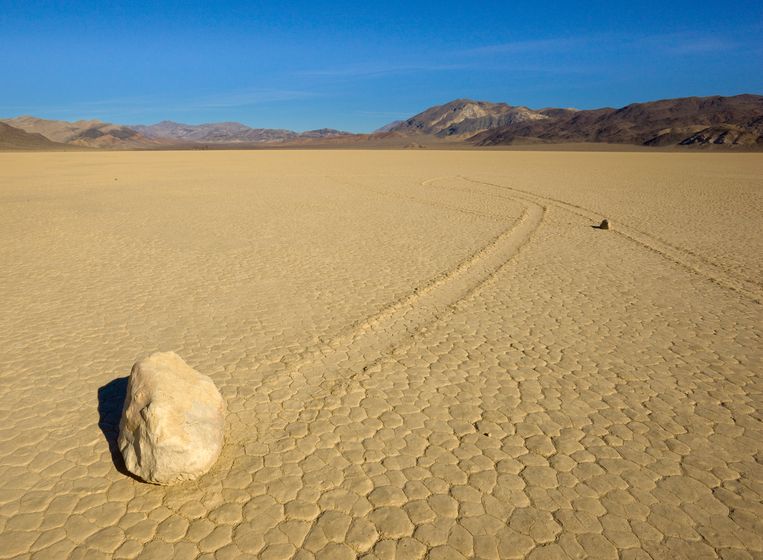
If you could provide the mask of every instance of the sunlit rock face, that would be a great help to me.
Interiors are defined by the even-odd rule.
[[[208,377],[194,370],[173,352],[153,353],[135,363],[130,374],[120,426],[118,444],[128,470],[146,482],[167,485],[198,478],[212,467],[222,450],[225,425],[225,403],[213,381]]]

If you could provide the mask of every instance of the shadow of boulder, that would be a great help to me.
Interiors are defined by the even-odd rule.
[[[128,381],[128,376],[117,378],[98,389],[98,398],[99,426],[107,442],[113,463],[119,472],[133,478],[138,479],[126,469],[122,455],[118,447],[119,424],[125,400]]]

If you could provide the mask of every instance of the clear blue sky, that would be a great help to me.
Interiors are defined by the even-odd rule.
[[[63,119],[95,118],[127,124],[150,123],[165,119],[191,123],[232,120],[259,127],[279,127],[299,130],[326,127],[364,132],[460,96],[534,107],[561,106],[587,108],[690,95],[763,93],[763,0],[575,1],[378,1],[294,2],[222,1],[76,1],[0,0],[0,117],[24,114]]]

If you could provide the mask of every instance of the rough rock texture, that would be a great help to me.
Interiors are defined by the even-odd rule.
[[[467,137],[484,131],[529,121],[549,119],[547,115],[522,107],[511,106],[504,103],[495,103],[465,99],[458,99],[448,103],[432,107],[406,120],[393,125],[386,126],[382,132],[392,132],[434,135],[442,138],[449,137]]]
[[[482,146],[544,142],[550,143],[581,142],[614,143],[653,146],[743,146],[754,149],[760,148],[763,143],[763,96],[744,94],[730,97],[717,96],[668,99],[644,103],[635,103],[618,109],[606,108],[579,111],[559,109],[546,109],[534,112],[550,118],[517,120],[486,129],[470,138],[470,142]]]
[[[223,444],[225,403],[212,380],[191,368],[174,352],[158,352],[136,362],[131,371],[121,420],[118,444],[128,470],[148,482],[159,484],[171,484],[196,478],[207,472],[218,458]]]
[[[610,229],[609,219],[603,219],[599,226],[599,229],[603,229],[606,230]]]

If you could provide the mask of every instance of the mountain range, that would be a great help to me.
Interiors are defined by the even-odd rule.
[[[284,142],[304,138],[325,138],[352,135],[350,133],[332,129],[324,129],[314,130],[298,133],[290,130],[282,129],[252,128],[237,122],[228,122],[191,125],[167,121],[163,121],[153,125],[130,125],[132,129],[151,139],[183,141],[199,143],[212,143],[216,144],[235,143]]]
[[[295,146],[302,147],[385,147],[470,146],[481,147],[536,144],[604,143],[649,146],[740,147],[750,149],[763,149],[763,95],[743,94],[735,96],[690,97],[631,104],[624,107],[581,110],[566,108],[533,109],[501,103],[463,99],[432,107],[405,120],[394,121],[370,134],[354,134],[333,129],[323,129],[301,132],[282,129],[253,128],[237,122],[227,122],[192,125],[166,121],[150,125],[120,125],[95,120],[65,121],[49,120],[28,116],[0,120],[0,149],[61,149],[66,147],[120,149],[224,148]]]
[[[599,142],[653,146],[697,145],[754,146],[763,147],[763,95],[740,95],[732,97],[717,96],[700,98],[694,97],[633,104],[619,109],[608,108],[585,111],[565,111],[552,114],[547,110],[540,112],[550,117],[485,130],[470,138],[471,142],[479,146],[486,146],[537,141],[551,143],[576,143]]]

